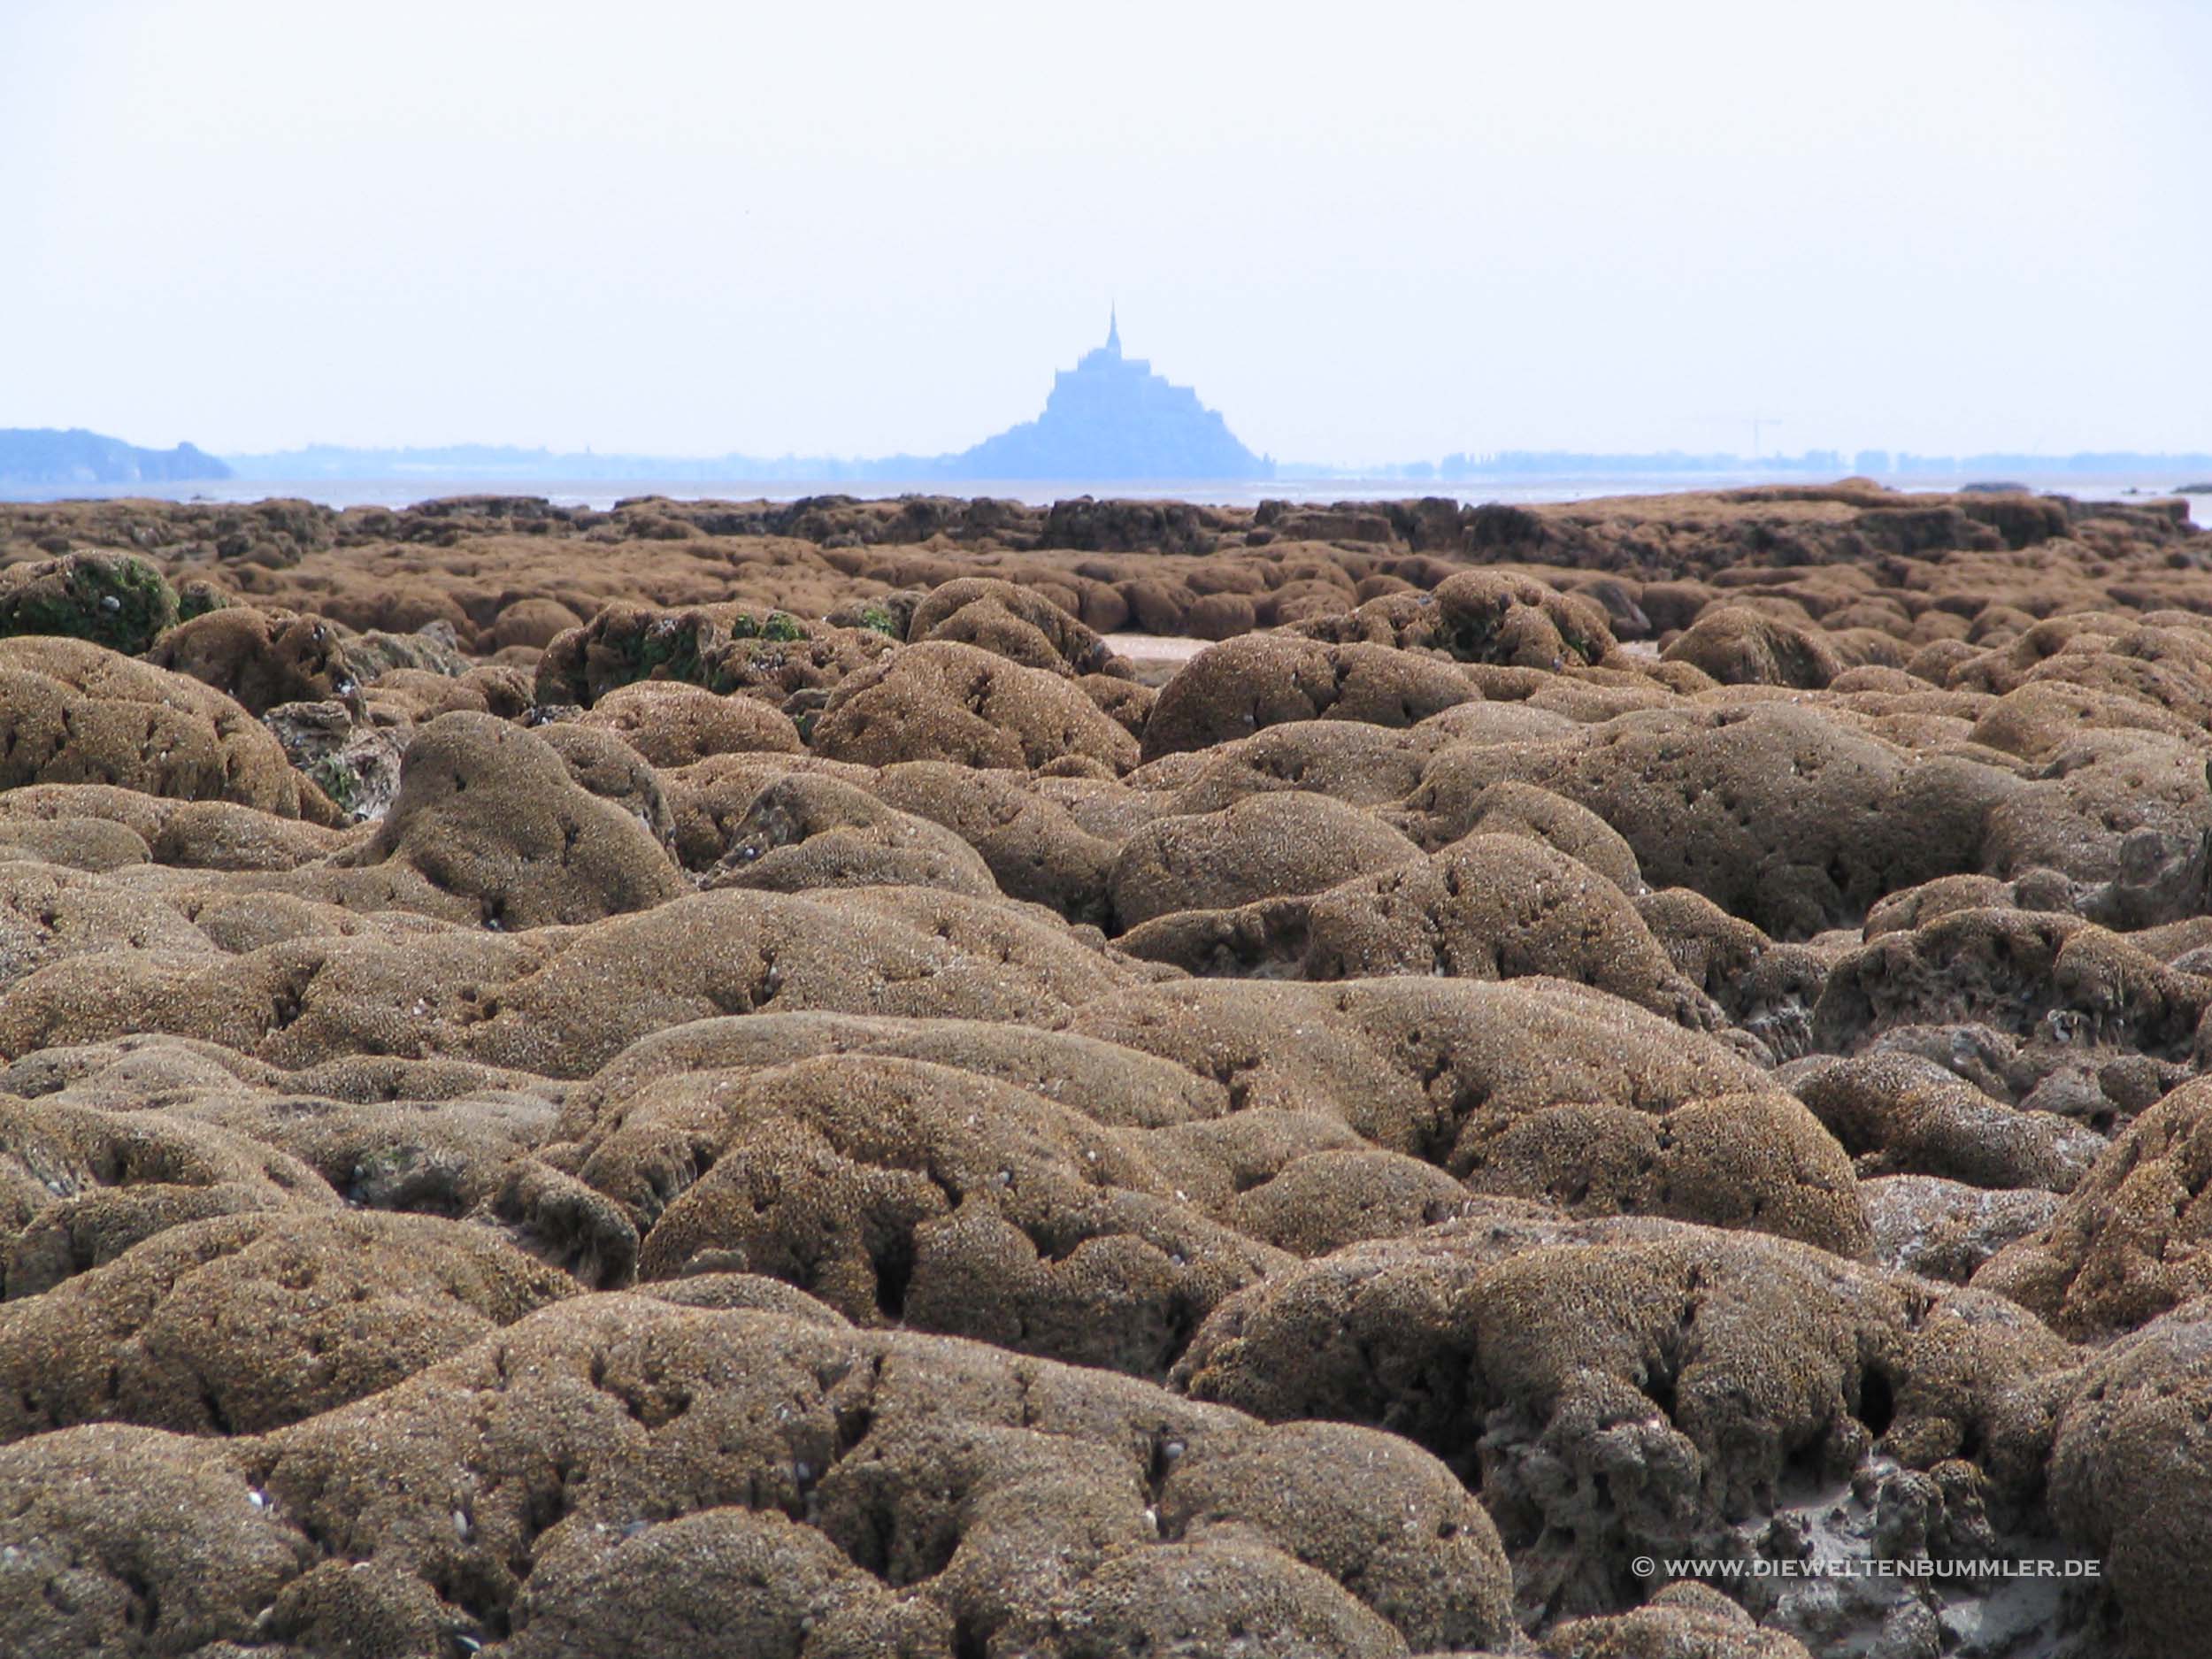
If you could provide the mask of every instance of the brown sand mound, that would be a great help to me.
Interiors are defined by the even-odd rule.
[[[257,716],[288,703],[325,701],[353,691],[358,682],[338,630],[320,618],[250,606],[231,606],[203,614],[167,632],[146,656],[153,665],[184,673],[231,696]]]
[[[1138,1384],[940,1339],[849,1332],[761,1313],[697,1311],[638,1298],[602,1298],[537,1315],[384,1394],[250,1443],[247,1463],[283,1517],[374,1565],[371,1606],[395,1622],[441,1587],[459,1629],[602,1627],[695,1642],[678,1609],[709,1608],[773,1641],[846,1632],[853,1651],[942,1651],[952,1630],[1048,1652],[1086,1653],[1102,1618],[1221,1625],[1266,1608],[1311,1634],[1355,1635],[1359,1645],[1320,1650],[1392,1654],[1502,1638],[1507,1577],[1486,1517],[1441,1467],[1417,1451],[1349,1428],[1275,1429]],[[1160,1596],[1148,1586],[1178,1582],[1190,1556],[1220,1551],[1219,1604]],[[457,1487],[437,1477],[485,1434],[500,1448]],[[700,1551],[741,1568],[733,1578],[695,1575]],[[749,1367],[726,1363],[733,1342],[759,1355]],[[378,1425],[402,1420],[414,1432],[392,1439]]]
[[[599,699],[583,718],[586,726],[603,726],[623,737],[655,767],[680,767],[711,755],[762,751],[791,753],[802,748],[796,729],[784,715],[753,698],[719,695],[679,681],[644,681],[619,687]]]
[[[574,783],[559,754],[531,734],[487,715],[455,713],[425,726],[405,754],[398,795],[373,838],[353,861],[359,866],[395,864],[416,873],[439,892],[477,903],[485,926],[509,929],[585,921],[617,912],[647,908],[681,892],[681,885],[659,844],[634,817]]]
[[[10,1440],[74,1424],[111,1419],[195,1433],[254,1433],[377,1392],[574,1288],[572,1280],[505,1246],[490,1232],[429,1218],[315,1213],[238,1215],[174,1227],[118,1259],[0,1312],[0,1372],[6,1397],[0,1439]]]
[[[1078,1111],[970,1075],[910,1060],[827,1056],[755,1075],[737,1092],[707,1084],[724,1125],[698,1160],[710,1167],[655,1220],[642,1244],[640,1271],[650,1279],[700,1271],[757,1271],[788,1280],[851,1318],[978,1337],[1008,1348],[1140,1373],[1162,1373],[1188,1332],[1221,1297],[1258,1278],[1276,1257],[1177,1201],[1177,1169],[1136,1133],[1100,1128]]]
[[[1203,748],[1286,722],[1322,719],[1355,720],[1388,726],[1409,726],[1443,709],[1477,699],[1481,694],[1449,666],[1425,657],[1371,644],[1330,645],[1287,635],[1251,634],[1213,647],[1183,667],[1164,689],[1144,733],[1143,759]]]
[[[250,1212],[336,1209],[337,1196],[304,1164],[234,1133],[155,1116],[117,1114],[51,1102],[0,1099],[0,1176],[6,1185],[0,1213],[0,1295],[11,1300],[36,1294],[125,1255],[134,1245],[180,1224]]]
[[[829,758],[876,766],[916,758],[946,760],[973,767],[1036,768],[1064,757],[1083,756],[1124,772],[1137,761],[1137,742],[1077,687],[1044,670],[1019,665],[971,645],[938,640],[898,650],[841,683],[831,695],[811,735],[813,749]]]
[[[998,889],[988,864],[963,838],[938,824],[896,810],[872,794],[829,777],[797,774],[772,782],[757,795],[735,826],[722,858],[705,881],[708,887],[739,887],[793,893],[822,887],[894,885],[936,887],[976,896],[997,896]]]
[[[1389,869],[1419,856],[1411,842],[1369,814],[1322,795],[1293,791],[1250,795],[1216,813],[1155,819],[1124,842],[1110,875],[1113,909],[1125,928],[1175,911],[1222,909],[1264,896],[1317,893],[1361,872]]]
[[[1105,671],[1112,656],[1097,634],[1063,608],[1034,592],[1007,582],[986,579],[961,579],[933,588],[914,609],[904,636],[910,641],[950,641],[977,646],[1028,666],[1085,675]]]
[[[1371,1423],[1409,1435],[1448,1457],[1479,1457],[1486,1501],[1522,1569],[1520,1597],[1567,1609],[1617,1605],[1629,1551],[1698,1537],[1722,1549],[1729,1521],[1770,1506],[1788,1465],[1849,1469],[1878,1438],[1916,1456],[1943,1455],[1968,1433],[2034,1439],[2033,1414],[2016,1408],[2010,1388],[2065,1363],[2067,1348],[2026,1316],[1964,1302],[1955,1316],[1927,1311],[1918,1282],[1848,1267],[1806,1246],[1668,1224],[1600,1224],[1579,1232],[1530,1220],[1488,1226],[1471,1217],[1407,1239],[1357,1246],[1277,1276],[1227,1302],[1199,1333],[1178,1373],[1192,1394],[1273,1418],[1321,1416]]]
[[[976,772],[948,762],[915,760],[886,767],[872,787],[877,797],[894,809],[940,825],[961,837],[981,856],[999,888],[1008,898],[1048,905],[1075,923],[1103,926],[1111,917],[1110,885],[1118,844],[1087,828],[1067,807],[997,772]]]
[[[2129,1331],[2193,1298],[2212,1292],[2212,1230],[2208,1230],[2204,1194],[2212,1179],[2212,1102],[2202,1085],[2192,1084],[2165,1098],[2141,1117],[2100,1156],[2047,1225],[1996,1255],[1976,1276],[1978,1284],[2016,1300],[2076,1339]]]
[[[151,795],[186,800],[228,800],[286,817],[331,822],[334,812],[318,789],[292,770],[279,745],[239,704],[188,678],[135,662],[81,641],[36,635],[0,641],[0,788],[42,783],[105,783]]]

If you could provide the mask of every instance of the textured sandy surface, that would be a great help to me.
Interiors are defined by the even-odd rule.
[[[1862,484],[1526,509],[1407,503],[633,503],[607,513],[488,498],[395,511],[111,503],[0,509],[0,1655],[1221,1655],[2174,1659],[2201,1653],[2212,1599],[2189,1554],[2212,1530],[2212,541],[2165,503],[1899,495]]]

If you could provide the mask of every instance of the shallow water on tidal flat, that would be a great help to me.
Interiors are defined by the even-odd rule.
[[[1251,507],[1268,498],[1312,503],[1445,497],[1466,503],[1540,503],[1740,488],[1759,484],[1814,484],[1833,480],[1750,473],[1714,476],[1676,474],[1578,478],[1470,480],[1356,477],[1254,480],[573,480],[421,475],[391,478],[227,480],[103,486],[0,486],[0,501],[125,498],[243,503],[274,498],[303,499],[332,507],[379,506],[396,509],[438,497],[487,495],[545,497],[557,505],[608,511],[621,500],[659,495],[674,500],[787,501],[833,494],[876,500],[910,495],[973,498],[989,496],[1041,505],[1087,495],[1100,498],[1177,500],[1231,507]],[[2173,481],[2156,478],[2078,478],[2061,475],[2021,479],[2037,492],[2139,503],[2171,495]],[[1963,480],[1915,478],[1897,487],[1914,493],[1956,489]],[[2212,495],[2187,495],[2193,523],[2212,529]]]

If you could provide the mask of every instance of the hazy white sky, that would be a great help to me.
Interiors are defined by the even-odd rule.
[[[749,4],[737,0],[0,0],[0,425],[72,426],[215,449],[472,440],[680,454],[943,451],[1030,416],[1118,302],[1127,349],[1199,392],[1252,447],[1290,459],[1373,462],[1499,448],[1748,449],[1754,411],[1778,416],[1769,447],[2212,449],[2205,344],[2212,275],[2212,2],[2190,0],[1855,0],[1855,4]]]

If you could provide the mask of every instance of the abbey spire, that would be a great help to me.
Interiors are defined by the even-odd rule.
[[[1118,334],[1117,308],[1110,303],[1110,328],[1104,349],[1116,357],[1121,357],[1121,344]]]

